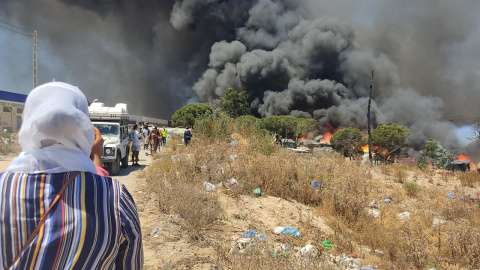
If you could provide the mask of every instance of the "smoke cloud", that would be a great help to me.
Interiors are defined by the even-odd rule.
[[[427,138],[435,138],[447,149],[471,153],[479,148],[475,145],[463,150],[454,132],[458,126],[478,122],[478,98],[480,79],[480,62],[473,56],[480,55],[480,18],[478,14],[480,3],[472,1],[384,1],[343,0],[334,2],[323,0],[170,0],[163,1],[57,0],[36,1],[29,0],[8,0],[0,2],[0,17],[10,22],[39,30],[40,83],[56,79],[79,85],[90,99],[98,98],[109,103],[127,102],[134,113],[169,119],[173,112],[193,100],[204,102],[213,101],[222,96],[229,87],[249,93],[254,111],[258,116],[289,115],[318,120],[321,126],[345,127],[350,126],[366,129],[367,118],[366,113],[372,69],[374,73],[372,112],[375,125],[391,121],[404,125],[411,130],[410,143],[419,150]],[[18,62],[28,62],[29,56],[13,57],[2,53],[3,62],[15,68]],[[29,69],[16,68],[22,77],[31,77]],[[0,31],[2,42],[10,37]],[[11,51],[16,51],[13,45],[7,45]]]

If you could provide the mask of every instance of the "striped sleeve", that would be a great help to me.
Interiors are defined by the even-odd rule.
[[[122,185],[122,189],[120,201],[120,215],[122,227],[122,242],[115,263],[116,269],[142,269],[143,265],[143,260],[142,237],[140,223],[136,207],[133,199],[131,195],[124,185]]]
[[[58,201],[52,208],[45,221],[31,243],[26,248],[11,269],[102,269],[143,269],[143,255],[140,224],[133,199],[123,185],[111,178],[82,172],[65,190]],[[52,204],[53,200],[72,173],[38,174],[3,173],[0,178],[0,269],[7,269],[37,225],[42,216]]]

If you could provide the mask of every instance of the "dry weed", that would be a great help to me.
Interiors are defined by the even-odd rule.
[[[459,172],[455,174],[458,178],[459,179],[462,186],[472,188],[476,186],[474,185],[480,183],[480,173],[476,171],[471,171],[469,172]]]
[[[397,164],[394,164],[392,165],[394,181],[398,183],[402,184],[406,181],[408,174],[406,170],[406,167],[395,165]]]
[[[418,194],[420,190],[420,186],[416,183],[410,182],[404,182],[402,186],[407,196],[412,197],[416,197]]]
[[[230,140],[203,140],[197,136],[195,143],[188,147],[180,147],[172,141],[170,153],[155,156],[156,160],[145,173],[150,188],[158,194],[160,212],[180,215],[184,221],[186,230],[194,240],[205,240],[208,229],[221,227],[225,217],[218,201],[219,192],[206,192],[203,182],[208,182],[215,185],[225,194],[237,199],[243,196],[252,196],[253,189],[260,188],[264,194],[306,204],[313,208],[312,212],[301,216],[297,227],[302,233],[302,240],[291,237],[269,237],[266,242],[258,241],[245,252],[231,252],[232,241],[217,241],[211,244],[217,252],[210,262],[224,269],[332,269],[323,256],[328,252],[320,250],[318,257],[304,260],[298,257],[298,248],[310,242],[318,247],[323,240],[330,240],[333,245],[330,254],[356,254],[376,264],[378,269],[426,269],[434,267],[438,269],[479,269],[480,211],[477,203],[447,198],[444,186],[455,180],[450,174],[444,174],[442,186],[423,185],[429,182],[434,183],[437,175],[431,170],[407,169],[399,166],[381,165],[372,168],[331,154],[301,155],[286,150],[270,143],[270,137],[249,137],[249,132],[241,132],[231,135],[236,144],[231,146]],[[459,194],[466,187],[475,186],[479,181],[475,172],[456,174],[462,185],[454,194]],[[313,217],[320,213],[334,231],[333,235],[326,234],[312,224]],[[379,218],[370,217],[365,210],[372,200],[376,200],[381,214]],[[219,188],[230,178],[234,178],[239,182],[236,186]],[[285,253],[276,249],[279,243],[285,243],[290,247]],[[410,218],[400,219],[398,214],[406,211],[410,212]],[[432,225],[433,218],[446,221],[441,225]],[[242,219],[247,215],[240,213],[231,219]],[[323,184],[318,188],[313,188],[312,181]],[[368,248],[371,252],[361,252],[360,247]],[[252,226],[259,231],[266,231],[265,228]],[[381,203],[387,197],[392,203]],[[385,178],[393,180],[385,182]]]

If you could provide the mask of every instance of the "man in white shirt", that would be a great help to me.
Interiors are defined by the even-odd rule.
[[[147,126],[146,125],[143,129],[144,146],[144,150],[148,150],[150,141],[149,140],[149,131]]]
[[[139,162],[138,164],[139,158],[139,152],[141,148],[141,141],[140,141],[142,136],[138,130],[137,129],[138,127],[136,123],[133,127],[131,135],[132,139],[132,158],[133,166],[140,166]]]

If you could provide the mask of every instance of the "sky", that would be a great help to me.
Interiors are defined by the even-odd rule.
[[[90,100],[97,99],[113,106],[116,102],[128,103],[131,113],[158,118],[169,119],[176,110],[191,102],[211,102],[222,96],[228,86],[249,93],[255,116],[284,115],[317,119],[323,128],[352,126],[366,129],[366,108],[372,69],[374,74],[372,111],[375,125],[392,122],[407,126],[411,132],[409,139],[413,152],[419,151],[427,138],[434,138],[450,151],[476,155],[480,146],[467,140],[469,125],[479,121],[480,65],[480,2],[473,0],[426,0],[422,1],[368,0],[166,0],[111,1],[107,0],[1,0],[0,8],[0,90],[27,94],[33,87],[32,32],[24,29],[35,29],[38,35],[39,84],[55,80],[78,85]]]

